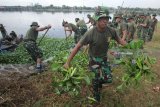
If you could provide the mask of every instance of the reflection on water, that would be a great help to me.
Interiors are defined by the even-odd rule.
[[[78,18],[83,19],[87,22],[88,22],[87,14],[91,14],[92,15],[94,13],[89,13],[71,12],[37,12],[0,12],[0,23],[4,24],[5,27],[9,34],[13,29],[18,35],[21,34],[25,35],[27,30],[29,29],[30,25],[33,21],[37,21],[38,22],[40,26],[44,26],[51,23],[52,27],[48,32],[47,34],[51,37],[65,38],[64,27],[63,29],[62,24],[63,18],[66,22],[67,21],[70,23],[74,23],[75,25],[74,19],[78,17]],[[157,17],[160,21],[160,16],[158,16]],[[45,33],[43,32],[39,33],[41,34]],[[111,16],[113,16],[112,13]]]

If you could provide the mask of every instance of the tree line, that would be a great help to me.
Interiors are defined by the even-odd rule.
[[[38,4],[35,4],[31,6],[0,6],[0,11],[40,11],[44,12],[42,11],[51,12],[93,12],[95,11],[95,7],[79,6],[73,6],[73,7],[65,5],[60,6],[56,6],[52,5],[52,4],[48,6],[44,6],[37,3]],[[108,7],[109,11],[112,13],[113,13],[120,10],[121,11],[126,12],[124,11],[131,12],[141,12],[156,13],[160,15],[160,8],[156,9],[157,8],[138,8],[140,7],[133,8],[125,7],[117,6],[117,8],[112,7]]]

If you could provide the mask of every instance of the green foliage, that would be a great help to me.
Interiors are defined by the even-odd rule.
[[[73,96],[76,96],[80,94],[81,92],[82,84],[85,85],[90,85],[91,83],[91,81],[94,76],[92,73],[88,72],[86,66],[88,62],[87,57],[86,55],[81,52],[79,52],[75,57],[72,63],[72,65],[75,67],[72,67],[67,70],[63,68],[62,67],[62,63],[63,65],[66,61],[66,56],[68,56],[67,52],[62,58],[61,54],[58,55],[60,56],[57,56],[56,60],[53,61],[51,65],[51,67],[54,72],[58,72],[60,76],[56,77],[53,77],[53,81],[52,84],[55,89],[55,92],[58,94],[68,93]],[[64,51],[63,54],[65,53]]]
[[[121,58],[120,63],[121,64],[124,66],[125,70],[125,72],[122,78],[122,84],[116,88],[119,89],[124,89],[122,88],[130,86],[132,85],[132,86],[136,85],[136,87],[140,83],[142,78],[145,77],[153,78],[153,73],[151,69],[152,69],[152,65],[156,62],[156,59],[148,56],[148,55],[145,54],[141,51],[135,51],[133,55],[131,56],[129,56]]]
[[[114,40],[110,40],[109,45],[110,50],[112,48],[118,47],[117,46],[117,42]]]
[[[131,49],[139,49],[143,48],[144,42],[143,40],[133,40],[125,46],[122,48]]]
[[[46,59],[50,57],[58,58],[56,57],[56,56],[60,54],[62,54],[61,56],[63,56],[63,51],[64,52],[68,52],[68,50],[71,46],[73,42],[73,40],[72,39],[68,39],[66,42],[65,39],[60,39],[48,38],[44,38],[41,43],[40,46],[41,51],[42,49],[43,54],[43,58]],[[15,51],[11,52],[6,52],[0,53],[0,62],[3,64],[10,64],[8,63],[17,64],[34,63],[34,62],[26,50],[23,46],[23,43],[21,43],[16,49]],[[61,57],[57,57],[59,58]],[[38,44],[38,41],[37,42]]]
[[[26,50],[24,49],[23,44],[20,44],[16,49],[14,52],[1,52],[0,55],[0,60],[1,64],[6,64],[10,63],[15,64],[19,64],[22,63],[20,64],[29,63],[33,63],[33,61],[32,61],[30,56],[28,54]]]

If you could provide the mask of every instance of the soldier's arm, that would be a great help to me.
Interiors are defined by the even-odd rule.
[[[123,30],[122,32],[123,36],[122,34],[122,40],[126,41],[125,40],[127,36],[127,32],[129,32],[127,30]]]
[[[112,39],[116,40],[119,44],[124,45],[128,44],[125,42],[127,41],[122,40],[117,34],[115,30],[116,29],[113,29],[109,30],[112,36]]]
[[[80,42],[79,41],[73,49],[67,60],[67,62],[62,66],[67,69],[68,69],[72,60],[82,46]]]
[[[44,31],[46,29],[50,29],[51,27],[51,25],[46,25],[48,26],[40,27],[36,28],[36,31]]]
[[[138,24],[141,26],[146,27],[147,26],[146,22],[145,24],[140,23],[142,24]]]
[[[149,20],[146,19],[145,22],[140,24],[141,26],[146,27],[148,26]]]
[[[90,19],[89,21],[85,24],[89,24],[90,23]]]
[[[122,25],[122,40],[124,40],[124,42],[126,38],[128,33],[128,25],[126,23]]]

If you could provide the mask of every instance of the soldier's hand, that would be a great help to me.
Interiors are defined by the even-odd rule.
[[[47,29],[50,29],[51,27],[50,23],[47,27]]]

